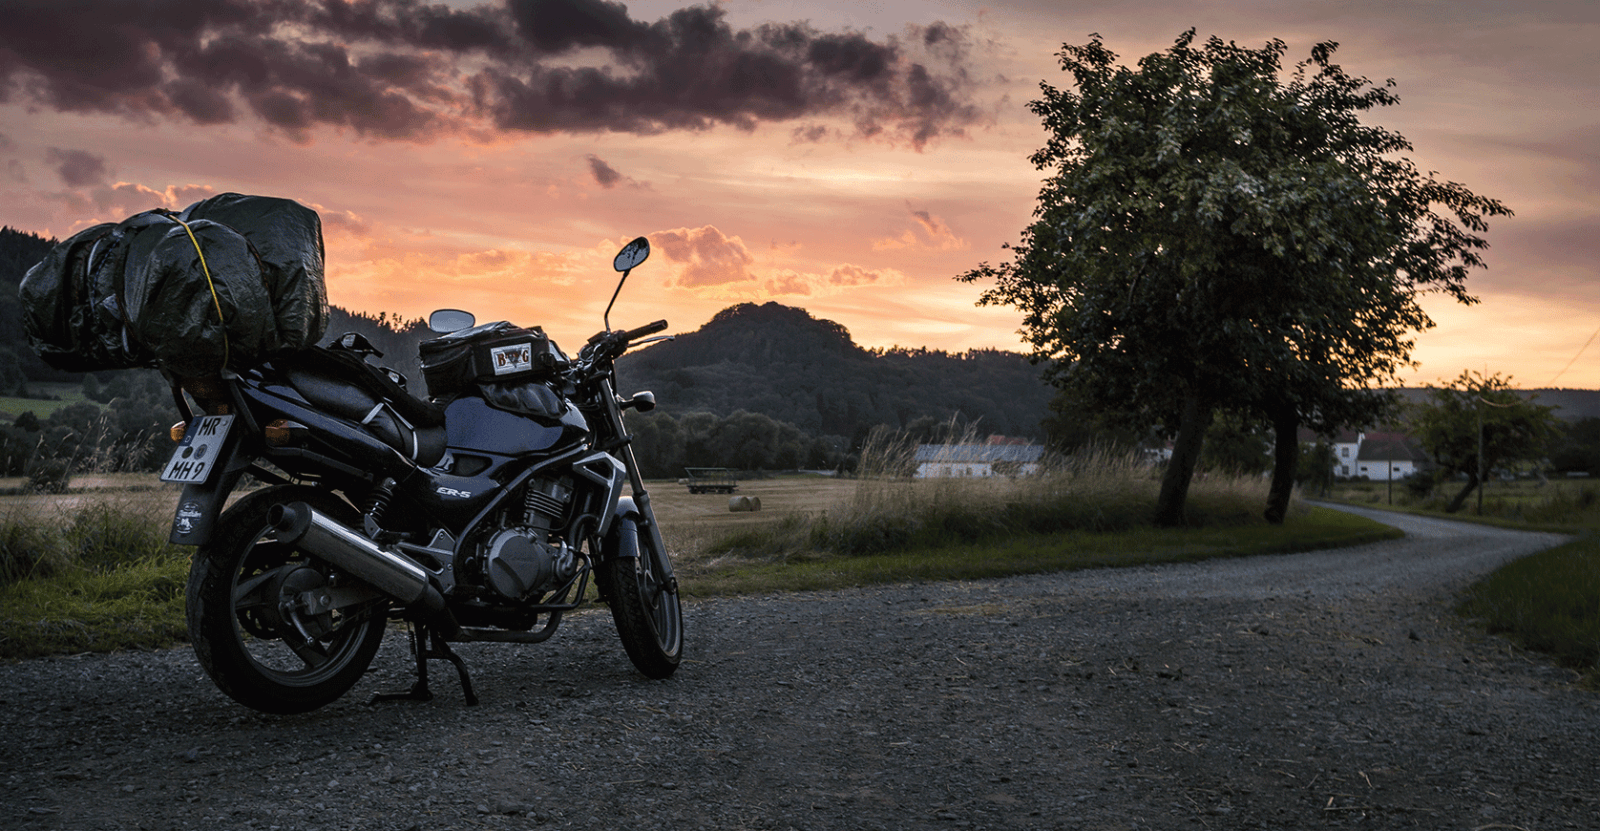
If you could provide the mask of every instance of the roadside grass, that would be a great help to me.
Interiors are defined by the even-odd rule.
[[[1600,529],[1600,482],[1582,479],[1542,481],[1534,480],[1491,481],[1484,488],[1483,509],[1480,515],[1475,493],[1457,513],[1446,513],[1443,509],[1461,482],[1446,482],[1427,495],[1412,494],[1402,483],[1396,482],[1391,496],[1385,482],[1348,482],[1335,484],[1326,498],[1330,501],[1469,522],[1479,522],[1500,527],[1575,532]]]
[[[1397,487],[1391,505],[1385,483],[1344,483],[1335,487],[1329,499],[1357,505],[1520,530],[1538,530],[1581,535],[1573,542],[1510,562],[1470,586],[1456,611],[1491,633],[1502,634],[1528,649],[1548,654],[1563,664],[1583,672],[1588,685],[1600,687],[1600,483],[1584,480],[1549,481],[1518,480],[1490,482],[1485,489],[1481,515],[1474,496],[1461,511],[1454,514],[1443,512],[1453,483],[1445,483],[1432,494],[1421,497]]]
[[[897,552],[856,555],[799,551],[774,559],[713,559],[685,565],[682,580],[685,592],[693,597],[757,594],[799,590],[823,590],[892,583],[981,579],[1092,568],[1120,567],[1305,551],[1361,544],[1401,536],[1399,530],[1325,507],[1297,513],[1280,527],[1261,522],[1244,525],[1166,529],[1142,528],[1113,531],[1071,531],[1031,534],[980,543],[908,548]]]
[[[55,654],[166,646],[185,638],[183,599],[189,559],[188,550],[166,543],[167,500],[164,494],[119,493],[92,497],[78,497],[58,503],[18,502],[8,505],[0,516],[0,658],[15,659]]]
[[[910,478],[903,472],[915,468],[905,458],[905,447],[886,442],[862,451],[864,476],[825,510],[789,515],[780,522],[746,526],[710,542],[704,549],[714,559],[753,559],[780,560],[824,554],[862,556],[1003,542],[1027,536],[1085,532],[1125,532],[1151,528],[1160,484],[1158,471],[1131,453],[1091,449],[1072,457],[1051,460],[1033,476]],[[1259,477],[1197,475],[1186,503],[1186,524],[1200,529],[1267,524],[1260,517],[1269,482]]]
[[[1491,633],[1504,634],[1528,649],[1549,654],[1563,664],[1583,672],[1589,685],[1600,686],[1600,536],[1592,533],[1564,545],[1528,556],[1505,565],[1471,587],[1457,611],[1478,622]]]

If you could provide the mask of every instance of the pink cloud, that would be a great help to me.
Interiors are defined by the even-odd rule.
[[[739,237],[728,237],[711,225],[695,229],[678,229],[651,235],[651,242],[665,254],[668,259],[685,265],[678,278],[677,284],[684,287],[700,287],[755,280],[756,276],[748,269],[755,259]]]

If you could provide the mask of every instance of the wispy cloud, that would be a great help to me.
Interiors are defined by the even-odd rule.
[[[907,207],[916,227],[905,230],[900,236],[873,240],[870,246],[875,250],[927,249],[941,251],[964,250],[970,248],[970,243],[956,235],[942,219],[925,210],[915,210]]]

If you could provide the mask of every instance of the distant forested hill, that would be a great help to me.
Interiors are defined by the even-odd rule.
[[[1516,389],[1523,397],[1534,397],[1538,404],[1554,407],[1553,416],[1564,422],[1573,422],[1588,418],[1600,418],[1600,391],[1593,390],[1556,388]],[[1428,401],[1429,392],[1427,388],[1408,387],[1397,390],[1404,401],[1414,404]]]
[[[52,370],[33,354],[24,336],[18,291],[21,280],[27,270],[47,255],[57,241],[5,227],[0,229],[0,395],[12,395],[24,380],[43,381],[68,380],[78,377]]]
[[[857,345],[841,324],[812,317],[806,310],[772,303],[736,305],[720,312],[702,328],[622,357],[617,368],[622,392],[652,389],[663,411],[680,414],[699,410],[724,415],[740,410],[764,414],[815,435],[858,437],[879,423],[902,429],[923,418],[942,420],[958,414],[966,421],[979,421],[979,432],[1043,438],[1039,423],[1047,414],[1051,390],[1040,379],[1040,372],[1020,354],[990,349],[955,353],[924,349],[866,350]]]

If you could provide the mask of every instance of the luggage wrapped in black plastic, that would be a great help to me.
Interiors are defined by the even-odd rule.
[[[212,376],[224,368],[244,369],[274,353],[309,346],[321,336],[327,317],[320,221],[314,212],[286,200],[225,194],[192,206],[182,215],[159,209],[138,214],[116,225],[99,225],[72,236],[26,274],[20,288],[24,327],[33,348],[49,365],[76,372],[152,365],[182,376]],[[239,229],[207,216],[222,216],[243,226]]]
[[[475,384],[486,382],[505,382],[553,376],[568,360],[540,328],[524,329],[503,321],[473,327],[420,343],[419,350],[423,374],[430,397],[444,399],[456,396]]]
[[[282,349],[310,348],[322,338],[327,324],[328,308],[324,278],[324,247],[320,218],[316,212],[289,199],[231,193],[224,193],[193,204],[184,210],[180,219],[206,219],[231,227],[249,240],[259,257]]]

